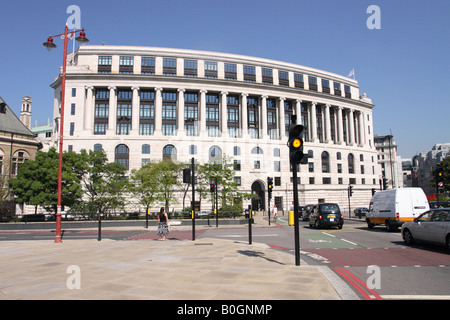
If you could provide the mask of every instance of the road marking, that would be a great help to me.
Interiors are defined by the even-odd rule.
[[[357,246],[359,245],[355,243],[345,239],[341,239],[341,240],[349,243],[353,245]]]

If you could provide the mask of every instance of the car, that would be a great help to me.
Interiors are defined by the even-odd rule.
[[[402,225],[401,230],[402,238],[406,244],[412,244],[416,242],[427,242],[445,246],[450,251],[450,208],[441,208],[439,209],[432,209],[425,212],[413,220]]]
[[[368,208],[362,207],[361,207],[354,209],[354,211],[355,215],[359,217],[361,219],[362,216],[365,216],[368,211],[369,211]]]
[[[307,218],[307,212],[305,206],[299,206],[298,209],[298,215],[299,219],[301,218],[304,222]]]
[[[450,207],[450,202],[448,201],[439,201],[439,206],[437,202],[438,201],[432,201],[430,202],[429,203],[430,209],[445,208]]]
[[[199,216],[206,216],[210,215],[211,211],[205,210],[203,210],[199,212],[198,215]]]
[[[319,203],[321,204],[314,205],[313,209],[309,218],[309,226],[314,228],[329,227],[337,226],[340,229],[342,229],[344,222],[343,215],[342,215],[338,204],[334,203]]]

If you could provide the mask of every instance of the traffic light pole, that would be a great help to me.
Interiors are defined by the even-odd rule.
[[[299,229],[299,222],[298,209],[299,205],[298,200],[298,195],[297,174],[297,166],[296,164],[292,164],[293,180],[293,187],[294,209],[294,218],[295,248],[295,262],[296,266],[300,266],[300,250]]]
[[[216,227],[218,227],[218,190],[217,192],[218,186],[218,181],[216,176],[215,181],[215,208],[214,210],[216,218]]]

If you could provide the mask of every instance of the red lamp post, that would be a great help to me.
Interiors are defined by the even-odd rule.
[[[80,31],[80,35],[75,39],[81,43],[85,43],[89,41],[85,36],[84,29],[80,30],[76,30],[69,32],[66,24],[64,34],[59,34],[54,36],[50,36],[47,41],[43,44],[49,52],[57,46],[53,42],[53,37],[63,37],[64,43],[64,51],[63,64],[62,81],[61,104],[60,112],[59,147],[59,155],[58,178],[58,195],[57,202],[56,225],[56,234],[55,243],[62,243],[61,230],[61,204],[62,182],[62,165],[63,143],[63,135],[64,115],[65,93],[66,68],[67,60],[67,52],[68,34],[73,35]]]

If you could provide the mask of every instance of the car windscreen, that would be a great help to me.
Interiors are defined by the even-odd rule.
[[[320,211],[323,213],[340,213],[339,206],[335,204],[323,204],[325,205],[320,205]]]

